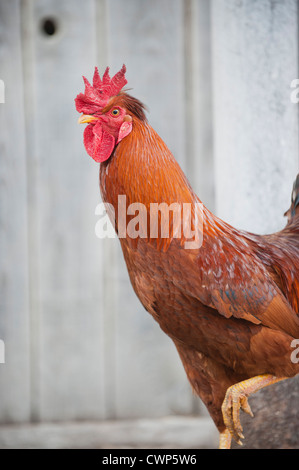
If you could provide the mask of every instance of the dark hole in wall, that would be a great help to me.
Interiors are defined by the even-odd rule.
[[[56,33],[58,28],[57,21],[56,19],[52,18],[44,18],[41,23],[41,29],[44,35],[48,36],[52,36]]]

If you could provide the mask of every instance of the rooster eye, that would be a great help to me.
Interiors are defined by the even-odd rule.
[[[111,114],[114,116],[118,116],[120,112],[119,109],[116,108],[112,110]]]

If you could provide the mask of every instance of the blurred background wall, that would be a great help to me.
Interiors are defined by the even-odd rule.
[[[99,240],[95,234],[95,208],[101,200],[98,185],[98,165],[87,156],[82,140],[83,127],[77,124],[78,117],[73,100],[83,88],[82,74],[91,79],[96,64],[102,74],[108,64],[113,75],[126,63],[130,92],[147,105],[149,121],[165,141],[183,168],[202,201],[218,215],[239,228],[262,233],[274,231],[284,226],[283,212],[289,207],[292,184],[298,170],[298,104],[291,101],[291,81],[298,77],[298,3],[294,0],[68,0],[0,0],[0,79],[5,83],[5,102],[0,104],[0,335],[5,345],[5,364],[0,364],[0,423],[39,421],[155,417],[170,415],[201,415],[206,413],[198,399],[193,396],[173,344],[144,310],[132,290],[117,239]]]

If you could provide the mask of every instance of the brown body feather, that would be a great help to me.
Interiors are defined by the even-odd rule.
[[[203,212],[203,243],[201,247],[193,250],[184,249],[182,238],[151,238],[148,232],[146,238],[120,238],[121,245],[133,288],[145,308],[155,319],[163,330],[175,343],[192,387],[206,405],[219,430],[224,429],[221,407],[227,388],[236,383],[260,374],[272,374],[278,377],[296,375],[299,371],[299,365],[291,361],[292,339],[299,338],[298,300],[299,296],[299,217],[294,217],[285,229],[278,233],[267,236],[259,236],[237,230],[217,218],[204,207]],[[146,122],[141,103],[123,93],[110,102],[109,106],[117,104],[124,106],[133,119],[133,131],[117,145],[111,158],[102,164],[100,170],[100,184],[103,200],[114,205],[117,223],[118,213],[118,195],[126,195],[126,205],[136,202],[142,203],[149,209],[150,203],[193,203],[200,202],[179,166],[162,140]]]

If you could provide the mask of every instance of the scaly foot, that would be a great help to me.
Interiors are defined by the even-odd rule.
[[[222,405],[222,410],[223,418],[226,429],[220,436],[220,448],[227,448],[228,443],[227,430],[238,444],[242,445],[241,439],[244,437],[242,433],[243,430],[240,421],[240,409],[241,409],[248,414],[253,417],[253,414],[249,405],[247,396],[265,387],[285,379],[287,377],[279,377],[279,378],[269,374],[263,374],[240,382],[228,388]]]
[[[231,436],[235,439],[238,444],[242,445],[241,439],[245,438],[242,433],[243,429],[240,420],[240,409],[241,409],[252,417],[254,416],[249,405],[247,397],[244,392],[238,390],[237,386],[238,384],[230,387],[227,391],[222,406],[222,412],[225,425]]]

